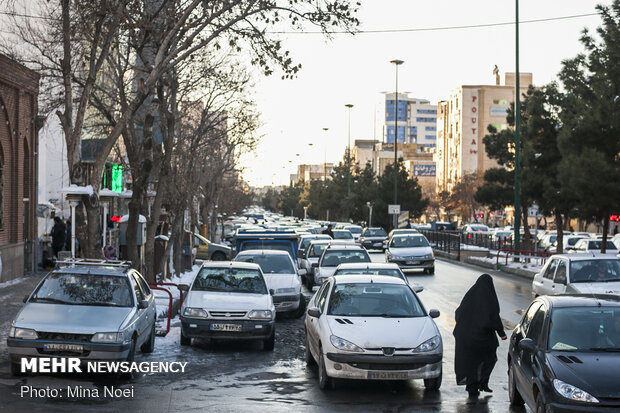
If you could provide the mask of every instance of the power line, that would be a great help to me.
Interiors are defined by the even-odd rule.
[[[492,27],[514,25],[515,21],[510,21],[508,22],[492,23],[471,25],[451,26],[447,26],[423,28],[388,29],[364,30],[355,31],[354,34],[372,34],[391,33],[414,32],[422,32],[435,31],[452,30],[478,28]],[[584,17],[597,16],[599,13],[587,13],[583,14],[546,18],[544,18],[520,21],[520,24],[534,23],[554,21],[571,19]],[[347,31],[332,31],[328,32],[316,31],[280,31],[278,32],[268,32],[274,34],[352,34]]]
[[[61,19],[43,16],[39,16],[27,14],[18,13],[14,12],[0,11],[0,14],[14,17],[18,17],[29,18],[46,20],[50,20],[57,21]]]

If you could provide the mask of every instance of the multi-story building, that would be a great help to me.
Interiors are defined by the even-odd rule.
[[[322,181],[330,178],[334,168],[334,163],[324,163],[320,164],[301,164],[297,166],[297,174],[290,174],[290,180],[292,184],[296,184],[300,181],[310,182],[312,180],[320,180]]]
[[[377,144],[380,142],[376,140],[369,140],[357,139],[354,141],[354,145],[351,150],[351,156],[361,169],[365,168],[366,164],[370,163],[374,170],[375,168],[376,160],[375,160],[377,148]]]
[[[427,99],[411,98],[406,94],[398,93],[398,108],[395,107],[395,93],[386,93],[385,98],[385,142],[389,143],[393,143],[396,135],[398,138],[398,143],[413,143],[417,144],[420,150],[433,151],[436,146],[436,135],[437,106],[431,104]]]
[[[515,73],[505,73],[505,85],[464,85],[452,90],[449,100],[439,102],[437,108],[438,113],[437,122],[437,146],[435,154],[437,188],[438,192],[446,191],[450,192],[454,185],[458,183],[463,175],[474,173],[481,177],[487,169],[497,166],[496,162],[487,156],[483,139],[486,134],[488,125],[493,125],[498,131],[508,127],[506,119],[507,110],[515,98]],[[532,82],[533,77],[531,73],[520,73],[521,94],[525,93]]]

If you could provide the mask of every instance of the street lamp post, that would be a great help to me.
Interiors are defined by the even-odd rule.
[[[519,0],[515,0],[515,15],[516,25],[515,23],[516,53],[515,102],[515,144],[514,189],[514,244],[517,251],[520,247],[520,228],[521,224],[520,205],[520,180],[519,176],[520,170],[520,89],[519,58]]]
[[[401,60],[392,60],[391,63],[395,65],[395,91],[394,122],[395,126],[394,131],[394,204],[398,204],[397,199],[398,168],[397,148],[398,132],[398,66],[405,62]],[[397,226],[397,215],[394,215],[393,222],[393,227],[396,228]]]
[[[350,194],[351,169],[350,148],[350,128],[351,112],[351,108],[355,105],[351,104],[344,104],[346,105],[344,106],[348,108],[348,132],[347,155],[347,196],[351,195]]]
[[[368,227],[372,227],[372,213],[373,205],[369,202],[366,203],[369,209],[369,214]]]
[[[327,145],[327,138],[325,144],[324,163],[324,183],[326,183],[327,169],[326,159]],[[325,133],[326,137],[327,135],[327,131],[330,130],[326,127],[322,128],[322,129]]]

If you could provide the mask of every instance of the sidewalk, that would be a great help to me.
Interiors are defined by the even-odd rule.
[[[470,257],[466,258],[461,262],[483,268],[495,270],[522,277],[529,280],[533,280],[535,274],[542,269],[542,265],[539,265],[535,262],[526,263],[514,262],[509,261],[507,266],[505,260],[500,258],[499,264],[496,264],[497,258],[494,256],[489,256],[487,257]],[[436,256],[446,261],[457,261],[455,258],[445,253],[441,253],[440,251],[435,251]]]

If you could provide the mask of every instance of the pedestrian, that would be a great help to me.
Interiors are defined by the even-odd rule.
[[[57,257],[59,251],[63,250],[65,244],[66,234],[66,229],[65,225],[62,221],[61,218],[56,216],[54,219],[54,225],[51,232],[52,242],[52,246],[54,257]]]
[[[332,230],[332,224],[328,224],[327,229],[323,230],[322,233],[323,234],[329,235],[332,239],[334,238],[334,234]]]
[[[455,372],[458,385],[465,385],[470,397],[477,397],[481,391],[492,392],[488,385],[491,373],[497,361],[496,350],[499,345],[496,334],[503,340],[507,339],[499,313],[499,305],[492,278],[489,274],[482,274],[473,286],[468,290],[456,311],[455,317],[456,323],[453,333],[455,337]]]

